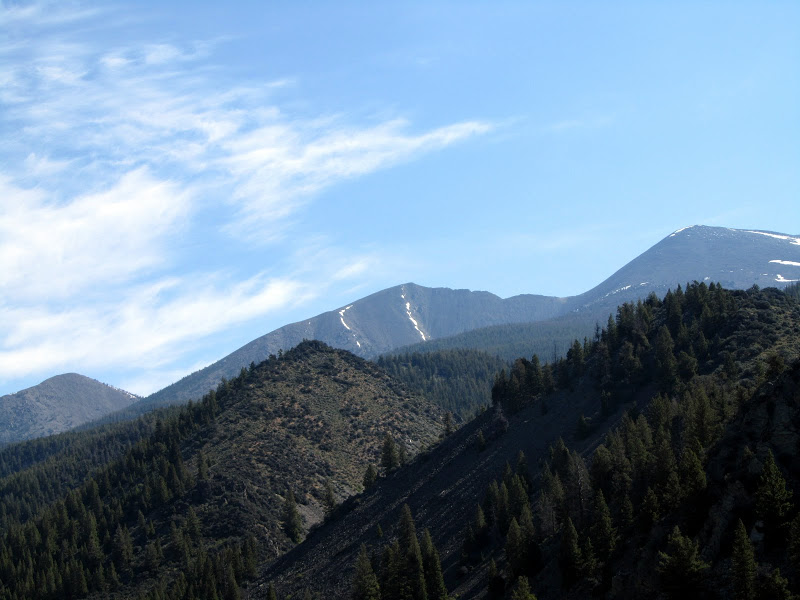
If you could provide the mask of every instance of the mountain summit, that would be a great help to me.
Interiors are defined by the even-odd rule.
[[[563,298],[526,294],[504,299],[488,292],[425,287],[411,283],[395,286],[309,319],[287,325],[256,339],[217,362],[150,396],[145,403],[160,404],[177,402],[199,397],[223,378],[235,376],[241,368],[296,345],[304,339],[316,339],[367,358],[412,344],[424,343],[485,327],[515,323],[541,322],[571,313],[583,313],[585,322],[603,321],[623,302],[646,296],[652,291],[661,296],[667,290],[694,280],[717,282],[728,288],[747,288],[755,284],[763,287],[781,285],[800,279],[800,237],[772,232],[701,226],[691,226],[677,230],[623,267],[599,285],[578,296]]]
[[[69,373],[52,377],[35,386],[0,398],[0,444],[9,443],[62,432],[126,407],[138,399],[135,395],[76,373]]]
[[[745,289],[755,284],[761,287],[778,286],[800,280],[800,237],[773,232],[694,225],[682,228],[669,235],[591,290],[569,299],[570,308],[584,310],[596,304],[617,304],[653,291],[661,296],[670,288],[693,281],[714,281],[729,289]]]

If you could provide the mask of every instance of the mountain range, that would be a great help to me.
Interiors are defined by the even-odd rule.
[[[753,286],[781,286],[800,279],[800,236],[769,232],[692,225],[676,231],[620,269],[597,286],[580,295],[565,298],[525,294],[503,299],[488,292],[426,287],[409,283],[386,289],[312,318],[287,325],[254,340],[220,360],[157,392],[143,401],[145,405],[163,405],[199,397],[222,379],[235,376],[242,368],[297,345],[304,339],[316,339],[366,358],[370,358],[411,345],[418,352],[433,340],[441,348],[442,340],[479,329],[522,323],[549,323],[544,328],[563,328],[558,320],[568,317],[580,327],[568,327],[562,337],[568,340],[590,334],[596,321],[603,323],[619,304],[655,293],[662,296],[668,289],[694,281],[713,281],[731,289],[743,289]],[[444,343],[444,347],[477,347],[474,343]],[[510,356],[522,355],[515,347]]]
[[[156,407],[197,399],[222,380],[237,376],[242,369],[295,346],[305,339],[316,339],[368,359],[397,351],[418,352],[462,348],[481,350],[506,360],[536,353],[547,359],[563,355],[573,339],[592,335],[598,323],[604,324],[619,304],[654,293],[658,295],[691,281],[715,281],[730,289],[777,286],[800,280],[800,236],[764,231],[732,229],[697,225],[675,231],[590,290],[573,297],[559,297],[525,294],[503,299],[489,292],[425,287],[410,282],[386,289],[308,319],[287,325],[259,337],[220,360],[140,400],[124,392],[114,402],[97,399],[88,390],[79,400],[75,395],[74,376],[56,377],[43,383],[42,394],[28,390],[4,397],[0,406],[0,442],[9,442],[61,431],[125,408],[123,416],[134,416]]]

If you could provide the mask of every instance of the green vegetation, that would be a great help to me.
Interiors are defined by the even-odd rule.
[[[490,401],[491,390],[496,373],[508,366],[508,362],[482,351],[459,349],[431,351],[422,350],[411,353],[390,354],[379,357],[376,362],[383,369],[393,377],[438,406],[464,419],[471,417],[479,407],[487,405]]]
[[[443,577],[439,554],[433,543],[429,530],[424,531],[421,542],[416,532],[416,526],[409,507],[406,503],[402,509],[400,521],[397,526],[397,539],[383,548],[381,565],[376,576],[369,558],[366,547],[362,544],[356,565],[352,588],[352,597],[356,600],[449,600]]]
[[[547,363],[534,353],[492,373],[491,408],[457,430],[440,409],[424,402],[385,372],[394,368],[431,368],[420,381],[442,376],[445,361],[395,357],[380,367],[313,341],[244,371],[195,403],[137,421],[30,443],[0,452],[0,586],[0,599],[106,597],[164,599],[262,597],[279,591],[297,597],[338,585],[343,569],[354,567],[352,594],[359,598],[443,600],[462,581],[492,598],[604,597],[613,587],[620,598],[704,595],[709,598],[790,598],[800,587],[800,477],[797,470],[800,309],[796,294],[770,289],[732,292],[699,283],[622,307],[591,338],[566,344],[563,356]],[[303,539],[288,560],[298,560],[316,542],[316,562],[336,564],[336,573],[286,579],[269,570],[256,588],[250,583],[267,561]],[[423,520],[440,515],[421,536],[407,506],[383,536],[387,513],[397,514],[407,496]],[[562,439],[532,440],[538,421],[559,424]],[[451,433],[440,449],[432,448],[447,428]],[[363,509],[370,521],[347,522]],[[108,457],[101,456],[108,435]],[[341,544],[326,541],[340,534]]]
[[[20,454],[8,453],[1,485],[19,495],[4,495],[0,538],[0,598],[78,598],[90,595],[169,599],[235,598],[265,557],[264,544],[285,551],[304,536],[307,526],[337,511],[333,486],[349,495],[361,489],[363,463],[377,461],[384,435],[415,441],[417,446],[396,445],[397,461],[438,440],[444,415],[411,395],[371,363],[311,341],[248,370],[210,392],[200,402],[159,412],[151,426],[150,418],[23,445]],[[74,480],[59,485],[36,477],[60,474],[60,469]],[[82,457],[76,451],[101,450],[106,442],[110,461],[89,453]],[[298,503],[303,503],[306,523],[300,517]]]
[[[536,354],[549,360],[564,356],[575,339],[582,339],[587,336],[591,336],[596,329],[597,317],[594,313],[586,313],[580,312],[542,321],[492,326],[472,330],[450,337],[432,340],[404,348],[397,352],[412,354],[454,350],[463,352],[479,351],[508,362],[512,361],[518,357]]]
[[[800,307],[790,294],[754,288],[745,292],[728,292],[715,285],[694,284],[667,294],[663,301],[652,296],[643,303],[621,305],[615,318],[591,340],[573,343],[565,357],[549,364],[518,358],[508,372],[500,372],[492,392],[493,402],[511,416],[571,390],[589,389],[600,398],[596,413],[580,418],[576,440],[590,437],[616,412],[626,407],[618,424],[607,431],[590,457],[583,457],[559,440],[551,449],[536,490],[524,496],[524,508],[534,516],[535,534],[527,539],[518,523],[522,512],[512,490],[523,487],[507,465],[504,476],[487,487],[482,510],[466,528],[461,562],[474,565],[490,556],[504,558],[506,573],[490,575],[487,589],[518,589],[521,576],[531,588],[552,577],[553,569],[542,564],[540,556],[554,556],[563,589],[580,597],[591,589],[609,590],[614,574],[631,571],[629,554],[633,548],[648,549],[639,559],[651,563],[651,568],[626,582],[626,589],[660,589],[676,599],[702,593],[714,597],[710,566],[723,560],[733,598],[755,598],[757,589],[791,590],[792,582],[774,571],[768,578],[757,576],[757,556],[742,520],[731,522],[725,534],[728,545],[701,559],[698,531],[720,490],[719,472],[712,482],[704,469],[713,456],[742,452],[747,464],[757,459],[726,439],[726,429],[745,409],[760,410],[759,395],[786,388],[790,398],[798,384],[779,384],[787,375],[800,379],[800,363],[797,359]],[[746,503],[736,513],[752,525],[754,516],[763,520],[766,539],[759,552],[772,564],[793,572],[787,557],[799,554],[782,533],[797,510],[790,487],[769,446],[761,448],[763,463],[754,479],[745,468],[734,469],[746,492]],[[653,396],[649,404],[638,404],[648,389]],[[666,540],[663,536],[665,526],[673,530]],[[536,549],[529,557],[525,549]],[[488,526],[495,534],[485,535]]]

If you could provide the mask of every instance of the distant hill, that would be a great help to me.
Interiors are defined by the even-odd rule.
[[[584,293],[569,299],[569,310],[576,311],[615,308],[624,301],[645,296],[652,291],[661,297],[668,289],[694,281],[716,282],[728,289],[745,289],[753,285],[764,287],[778,287],[800,280],[800,236],[772,232],[735,229],[697,225],[680,229],[668,236],[620,269],[599,285]]]
[[[75,373],[69,373],[50,378],[35,386],[0,398],[0,444],[9,443],[62,432],[126,407],[139,399],[136,395]]]
[[[488,292],[425,287],[409,283],[386,289],[315,317],[285,326],[258,338],[213,364],[157,392],[144,400],[141,409],[198,398],[222,379],[235,376],[242,368],[292,347],[306,339],[316,339],[366,358],[370,358],[401,348],[412,353],[432,349],[473,348],[508,358],[536,352],[549,360],[554,349],[560,356],[574,337],[592,336],[596,321],[603,325],[619,304],[655,293],[660,296],[668,290],[695,280],[718,282],[730,289],[743,289],[752,286],[781,286],[800,278],[800,237],[777,233],[692,225],[674,232],[590,290],[577,296],[562,298],[526,294],[504,299]],[[521,323],[543,323],[498,344],[494,340],[486,346],[483,334],[473,335],[469,332],[490,327],[489,336],[502,340],[511,329],[501,326]],[[459,335],[455,342],[440,341]]]

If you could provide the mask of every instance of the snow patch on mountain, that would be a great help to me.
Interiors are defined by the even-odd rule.
[[[793,245],[800,245],[800,238],[793,237],[785,235],[759,231],[747,230],[746,233],[752,233],[766,236],[771,237],[777,239],[785,240],[789,240]]]
[[[675,231],[667,237],[673,237],[677,234],[687,229],[689,229],[696,226],[693,225],[691,226],[687,226],[679,229]]]
[[[347,310],[353,307],[350,305],[339,311],[340,319],[343,326],[349,331],[352,329],[348,326],[344,320],[344,315]]]
[[[621,292],[629,289],[633,286],[630,284],[614,290],[610,292],[606,293],[604,297],[607,297]],[[646,285],[646,283],[642,283],[639,285]]]
[[[775,259],[777,260],[772,260],[768,261],[771,263],[775,263],[783,265],[793,266],[797,266],[800,267],[800,262],[783,260],[779,260]]]
[[[122,393],[128,397],[132,399],[137,399],[140,397],[139,396],[110,384],[103,384],[114,390]]]
[[[788,279],[784,278],[781,274],[777,274],[777,276],[775,280],[776,282],[785,283],[789,283],[796,282],[800,281],[800,279]]]
[[[410,302],[406,302],[406,312],[410,321],[413,325],[415,329],[419,332],[421,336],[423,341],[427,341],[425,334],[420,330],[417,321],[413,317],[411,311]]]
[[[414,328],[420,335],[423,341],[427,341],[427,338],[423,331],[419,328],[418,323],[412,316],[411,305],[410,301],[405,301],[405,310],[408,317]],[[401,295],[401,299],[406,300],[405,289],[403,287]]]
[[[340,316],[340,320],[342,324],[347,330],[351,332],[354,339],[359,349],[361,348],[360,341],[356,337],[356,333],[352,333],[351,327],[347,325],[344,319],[344,316],[347,310],[349,310],[353,305],[351,304],[340,310],[337,312]]]

